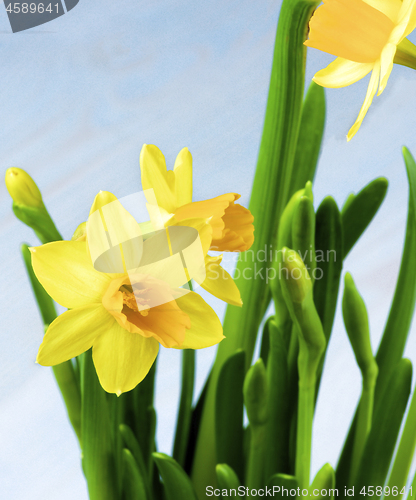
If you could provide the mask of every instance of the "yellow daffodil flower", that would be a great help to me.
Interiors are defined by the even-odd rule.
[[[211,249],[221,251],[244,251],[250,248],[254,240],[253,217],[249,210],[234,202],[241,196],[234,193],[225,194],[209,200],[198,202],[192,202],[192,157],[187,147],[183,148],[178,155],[172,171],[167,170],[165,159],[161,151],[155,145],[144,145],[141,152],[140,159],[142,186],[144,190],[153,189],[158,206],[179,221],[192,218],[208,218],[213,231]]]
[[[140,226],[112,194],[101,192],[94,201],[86,227],[79,228],[75,241],[58,241],[31,249],[33,268],[40,282],[54,300],[69,310],[61,315],[49,326],[37,356],[37,363],[47,366],[56,365],[79,355],[92,347],[92,357],[102,387],[108,392],[119,395],[134,388],[146,376],[158,353],[159,345],[170,348],[197,349],[215,345],[223,339],[222,326],[216,314],[199,295],[182,287],[189,278],[182,266],[179,254],[173,254],[171,247],[179,241],[172,240],[173,230],[159,232],[144,241]],[[186,243],[191,239],[188,232],[185,236]],[[196,229],[181,228],[193,231],[199,239]],[[203,258],[204,252],[201,247],[199,257]],[[196,244],[192,251],[199,251]]]
[[[364,102],[355,123],[348,132],[347,140],[351,139],[359,129],[376,93],[380,95],[385,88],[394,62],[415,68],[416,48],[406,37],[416,28],[416,0],[324,0],[324,4],[317,9],[311,19],[309,37],[305,44],[338,57],[324,69],[316,73],[313,79],[319,85],[330,88],[339,88],[353,84],[371,72],[371,76]]]
[[[234,193],[224,194],[213,199],[197,202],[192,202],[192,157],[187,147],[183,148],[177,156],[173,170],[167,170],[165,159],[161,151],[155,145],[144,145],[141,152],[140,159],[142,186],[143,190],[151,190],[159,209],[164,213],[164,220],[165,226],[180,224],[187,226],[192,226],[198,221],[208,223],[211,229],[211,240],[209,250],[241,252],[250,248],[254,240],[254,234],[253,217],[249,210],[234,202],[241,196]],[[241,306],[242,302],[238,289],[230,275],[220,266],[222,256],[212,257],[206,254],[205,258],[206,268],[206,278],[200,285],[211,294],[231,304]]]

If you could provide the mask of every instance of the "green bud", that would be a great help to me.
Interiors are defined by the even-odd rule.
[[[268,414],[268,406],[267,402],[268,398],[267,375],[263,361],[261,358],[251,366],[246,375],[243,388],[244,398],[248,418],[251,426],[259,426],[263,425],[267,422]]]
[[[347,273],[344,280],[345,285],[342,306],[344,322],[350,342],[352,346],[358,366],[363,373],[370,374],[374,377],[377,377],[378,369],[374,359],[371,344],[367,310],[363,299],[357,289],[351,275]]]
[[[302,197],[307,196],[313,203],[312,184],[309,180],[303,189],[300,190],[293,194],[293,195],[287,204],[282,214],[279,225],[278,234],[277,248],[280,249],[286,246],[293,246],[292,241],[292,228],[293,218],[298,205]]]
[[[292,236],[293,248],[301,255],[308,270],[311,276],[316,267],[315,246],[315,213],[313,203],[310,198],[306,196],[302,196],[299,201],[294,213],[292,225]]]
[[[312,291],[312,282],[308,272],[301,258],[297,252],[286,247],[285,246],[282,250],[281,280],[283,291],[283,295],[289,298],[290,302],[297,303],[302,303],[307,295]]]
[[[36,208],[43,206],[42,196],[36,184],[30,176],[22,169],[15,167],[7,169],[5,177],[5,183],[8,191],[15,204]]]
[[[325,349],[326,341],[321,322],[314,303],[313,294],[312,283],[303,261],[296,252],[287,248],[283,248],[283,264],[281,284],[284,298],[292,320],[297,327],[300,348],[298,360],[299,375],[303,382],[313,383],[315,377],[319,362]]]

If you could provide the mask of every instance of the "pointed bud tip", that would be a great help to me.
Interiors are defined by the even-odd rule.
[[[12,167],[6,170],[5,183],[8,191],[15,204],[36,208],[42,207],[43,203],[41,194],[36,184],[28,173],[21,169],[16,167]]]

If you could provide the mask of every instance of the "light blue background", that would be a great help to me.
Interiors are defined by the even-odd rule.
[[[64,237],[69,238],[79,223],[86,219],[93,199],[99,190],[110,190],[120,197],[140,189],[139,154],[143,143],[155,144],[163,150],[170,168],[181,147],[188,146],[194,157],[194,197],[196,201],[231,191],[242,193],[242,204],[248,203],[264,116],[276,23],[280,6],[279,1],[163,1],[143,2],[83,0],[66,16],[30,31],[12,35],[4,8],[0,4],[0,165],[3,170],[14,165],[25,169],[36,179],[49,209]],[[4,183],[0,185],[1,312],[0,353],[0,496],[6,500],[87,499],[86,485],[81,472],[79,452],[50,369],[35,365],[36,354],[42,337],[42,327],[18,250],[20,242],[37,243],[33,233],[15,219]],[[349,144],[344,137],[355,119],[365,95],[368,79],[344,89],[327,91],[328,118],[315,189],[316,206],[329,193],[342,205],[349,192],[357,191],[376,176],[384,175],[391,181],[387,198],[370,228],[346,260],[345,269],[351,271],[369,309],[373,345],[377,347],[391,300],[400,262],[407,208],[407,184],[400,148],[404,143],[416,154],[416,72],[396,65],[385,93],[376,99],[357,136]],[[338,312],[324,377],[314,429],[313,473],[327,461],[335,466],[360,390],[360,377]],[[170,453],[178,398],[180,353],[161,349],[157,382],[158,442],[159,450]],[[214,347],[198,353],[197,386],[201,388],[215,352]],[[307,80],[333,58],[312,49],[308,52]],[[416,362],[416,332],[414,327],[405,354]],[[224,305],[203,294],[222,318]]]

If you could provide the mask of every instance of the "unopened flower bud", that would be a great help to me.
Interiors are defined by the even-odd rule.
[[[22,169],[15,167],[11,167],[6,171],[5,182],[9,193],[15,203],[19,205],[23,205],[35,208],[43,206],[42,196],[37,186],[31,177]]]

